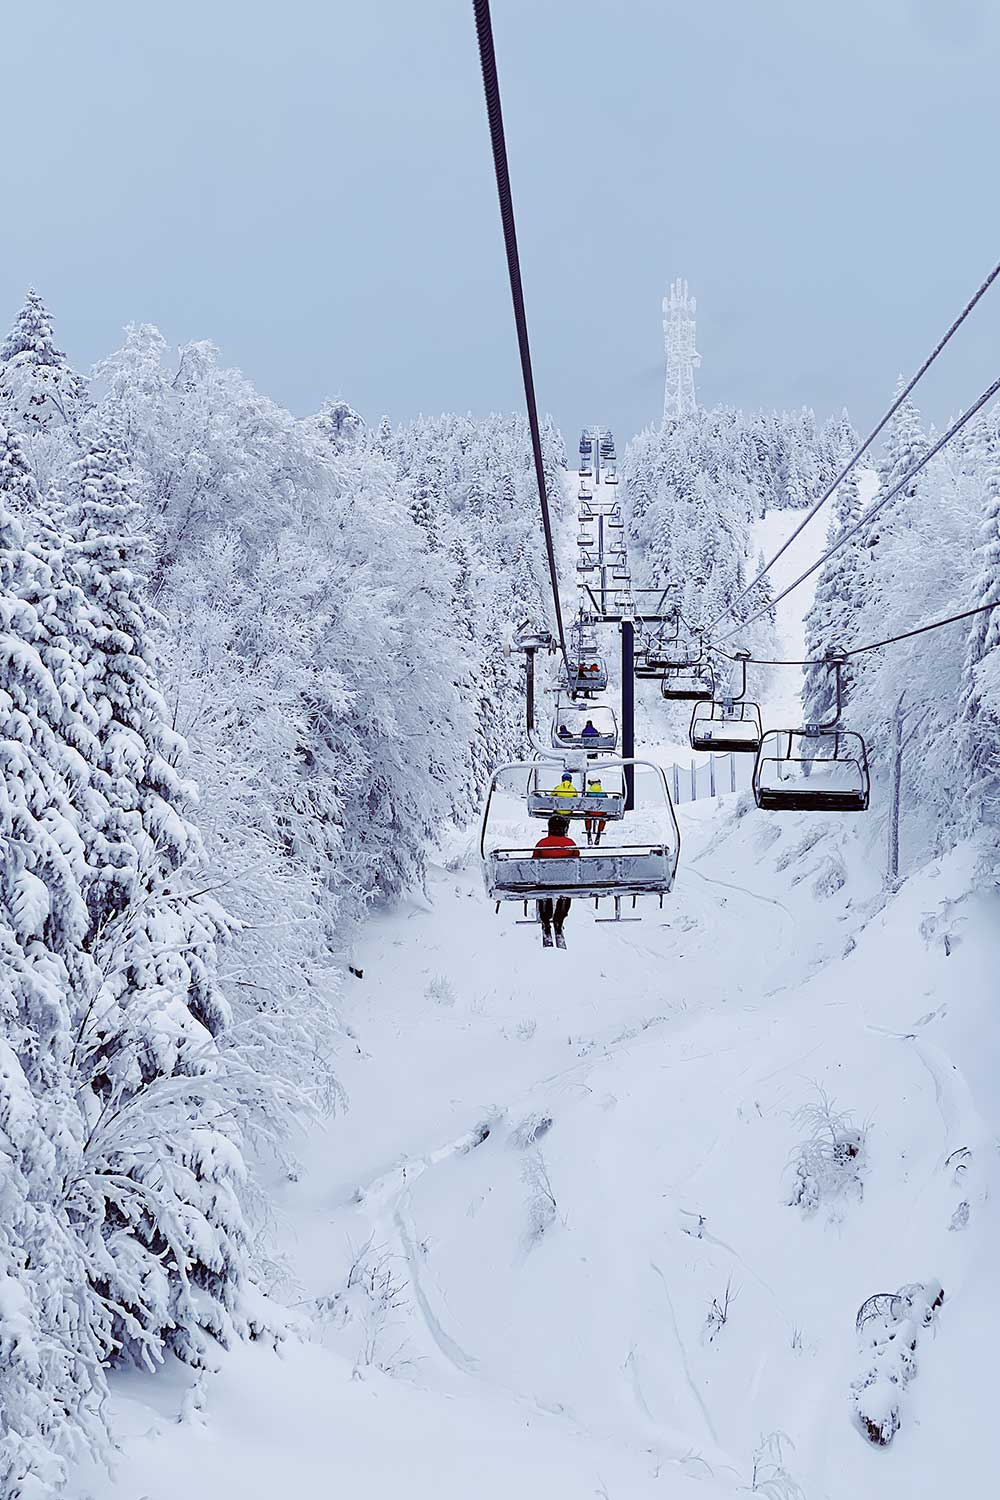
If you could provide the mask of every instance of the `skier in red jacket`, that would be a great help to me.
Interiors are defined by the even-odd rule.
[[[568,836],[569,822],[567,818],[554,813],[548,820],[548,834],[537,843],[533,852],[533,858],[548,859],[579,856],[579,846]],[[565,949],[563,925],[572,903],[569,897],[560,897],[554,902],[550,897],[537,901],[538,916],[541,921],[544,947],[551,947],[553,943],[553,929],[557,948]]]

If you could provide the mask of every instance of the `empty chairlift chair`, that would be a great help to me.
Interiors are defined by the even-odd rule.
[[[693,711],[689,734],[691,747],[697,751],[714,752],[757,753],[763,736],[759,705],[745,701],[747,653],[738,653],[736,658],[741,668],[740,691],[736,693],[718,692],[711,702],[698,702]]]
[[[662,669],[694,668],[702,665],[704,660],[704,649],[701,637],[696,633],[689,630],[682,632],[680,616],[675,616],[672,626],[664,625],[657,634],[651,635],[647,645],[647,659],[650,665]]]
[[[697,702],[713,700],[715,695],[714,675],[710,666],[704,664],[690,666],[666,667],[661,678],[661,695],[665,700]]]
[[[861,812],[869,808],[870,778],[866,745],[860,733],[840,727],[842,654],[828,653],[828,662],[836,677],[835,713],[830,721],[793,730],[770,730],[763,735],[754,768],[753,788],[756,805],[763,810]]]
[[[555,859],[534,858],[533,846],[511,846],[509,812],[504,794],[504,781],[526,772],[530,786],[538,767],[524,762],[498,768],[491,781],[483,816],[480,848],[485,889],[499,910],[502,902],[529,902],[553,898],[613,900],[618,921],[622,898],[655,895],[662,899],[674,886],[681,840],[663,769],[643,761],[616,761],[601,763],[602,777],[629,767],[656,791],[657,808],[650,807],[641,821],[642,831],[649,836],[647,842],[626,843],[621,822],[613,822],[617,840],[592,848],[582,847],[574,856]],[[600,817],[610,814],[606,804],[601,809]]]

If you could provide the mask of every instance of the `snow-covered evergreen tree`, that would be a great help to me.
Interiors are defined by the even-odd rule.
[[[969,621],[960,686],[958,764],[965,785],[967,826],[975,830],[987,822],[995,823],[1000,802],[1000,410],[993,408],[978,426],[982,505],[982,518],[976,551],[971,607],[997,606]]]
[[[830,650],[845,650],[855,641],[859,618],[858,571],[859,538],[853,538],[824,563],[820,571],[813,601],[805,620],[806,655],[814,661],[822,660]],[[836,704],[836,677],[830,668],[817,665],[804,668],[803,696],[804,722],[817,724],[831,720]],[[840,485],[833,499],[833,510],[828,528],[826,546],[828,550],[856,524],[862,510],[856,473],[852,472]],[[853,669],[849,660],[841,668],[841,707],[846,709],[853,682]]]
[[[27,291],[25,303],[0,349],[0,419],[16,431],[32,436],[48,431],[53,426],[77,427],[87,401],[86,384],[68,363],[65,353],[56,347],[50,314],[38,293],[32,288]]]

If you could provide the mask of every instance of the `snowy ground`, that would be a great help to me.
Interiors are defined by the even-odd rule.
[[[599,925],[579,906],[570,914],[567,953],[542,951],[537,932],[485,903],[471,842],[431,873],[427,892],[367,925],[344,1015],[354,1037],[337,1062],[350,1108],[305,1140],[299,1180],[278,1184],[278,1233],[294,1310],[307,1338],[232,1351],[200,1392],[181,1371],[119,1382],[114,1410],[123,1445],[115,1480],[81,1469],[72,1495],[100,1500],[271,1500],[276,1495],[428,1500],[571,1500],[591,1496],[710,1500],[748,1490],[763,1442],[782,1431],[785,1477],[759,1466],[757,1492],[792,1500],[918,1500],[991,1494],[994,1351],[1000,1341],[996,1138],[999,1125],[998,902],[968,895],[971,857],[961,851],[921,872],[882,907],[860,820],[757,814],[730,798],[681,808],[684,847],[676,891],[660,913],[647,903],[641,924]],[[901,1394],[901,1429],[890,1450],[873,1450],[851,1423],[850,1382],[861,1372],[853,1320],[865,1297],[936,1276],[947,1294],[936,1328],[919,1343],[917,1375]],[[794,1115],[825,1092],[867,1134],[859,1168],[828,1184],[814,1213],[792,1205],[795,1153],[809,1131]],[[731,1298],[724,1324],[711,1310]]]

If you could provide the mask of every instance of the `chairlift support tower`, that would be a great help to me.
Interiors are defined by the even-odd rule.
[[[687,281],[679,278],[670,284],[669,293],[662,301],[665,357],[664,422],[679,420],[695,414],[697,403],[694,371],[701,365],[701,358],[696,349],[696,299],[689,294]]]

